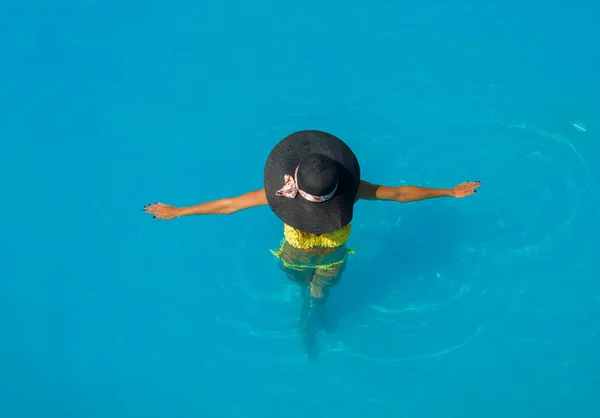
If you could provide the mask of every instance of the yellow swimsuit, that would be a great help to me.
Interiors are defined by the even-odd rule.
[[[351,230],[351,225],[349,224],[338,230],[326,234],[318,235],[302,232],[284,223],[284,238],[278,251],[270,250],[274,255],[282,260],[285,266],[294,269],[300,269],[313,268],[323,270],[330,270],[345,262],[349,253],[355,252],[344,247],[350,236]],[[335,259],[328,262],[321,257],[318,263],[312,262],[307,262],[306,258],[302,263],[290,263],[289,260],[284,260],[281,256],[286,243],[292,247],[299,250],[308,250],[312,249],[325,248],[330,250],[338,248],[344,252],[340,260],[340,252],[327,251],[327,253],[332,255],[336,254]]]

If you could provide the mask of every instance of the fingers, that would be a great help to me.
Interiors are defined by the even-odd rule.
[[[153,203],[155,204],[151,204],[145,205],[143,211],[147,213],[155,214],[158,208],[159,203]]]
[[[147,213],[157,215],[155,218],[159,218],[161,213],[166,206],[162,203],[159,202],[152,204],[145,205],[143,211]]]
[[[481,182],[479,181],[470,181],[462,183],[462,186],[470,192],[474,193],[476,193],[476,191],[475,189],[481,186]]]
[[[477,188],[481,186],[481,182],[479,181],[468,181],[462,183],[455,187],[459,195],[458,197],[463,197],[475,194],[477,193]]]
[[[477,191],[476,189],[481,186],[481,183],[478,181],[470,181],[472,182],[467,182],[465,185],[467,190],[466,190],[469,195],[475,194]]]
[[[144,212],[154,215],[153,218],[156,219],[172,219],[175,217],[171,214],[170,214],[168,209],[172,207],[163,203],[157,202],[155,203],[144,206],[143,211]]]

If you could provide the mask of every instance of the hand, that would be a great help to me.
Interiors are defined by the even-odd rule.
[[[156,203],[154,204],[150,204],[145,206],[143,211],[154,215],[153,218],[158,219],[172,219],[181,216],[181,209],[174,206],[168,205],[161,203]]]
[[[458,185],[454,186],[451,190],[454,197],[458,198],[462,198],[476,193],[476,188],[481,186],[481,181],[471,181],[469,182],[464,182]]]

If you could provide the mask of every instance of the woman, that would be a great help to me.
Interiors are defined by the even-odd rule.
[[[372,184],[361,179],[359,163],[352,150],[338,138],[322,131],[306,130],[293,133],[279,142],[269,154],[264,169],[264,188],[232,198],[226,198],[182,208],[160,203],[147,205],[143,210],[157,219],[171,219],[183,216],[215,214],[232,214],[248,208],[268,205],[278,218],[284,222],[284,238],[279,249],[272,252],[280,259],[280,265],[287,277],[302,286],[304,302],[301,318],[301,331],[304,338],[306,355],[316,356],[315,337],[319,323],[329,329],[324,309],[324,304],[329,295],[329,289],[338,282],[345,267],[349,250],[345,247],[350,235],[354,204],[359,200],[385,200],[403,203],[441,197],[462,198],[475,193],[481,182],[465,182],[448,189],[440,189],[405,186],[394,187]]]

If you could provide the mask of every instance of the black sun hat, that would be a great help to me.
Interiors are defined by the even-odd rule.
[[[268,204],[277,217],[290,226],[303,232],[317,234],[325,234],[342,228],[351,222],[353,215],[353,209],[360,181],[360,166],[354,153],[342,140],[328,133],[315,130],[304,130],[293,133],[282,140],[274,147],[267,158],[264,170],[264,185]]]

